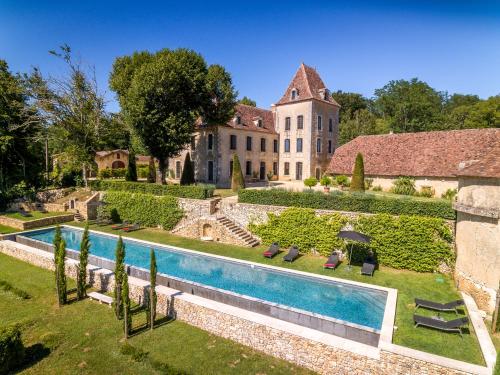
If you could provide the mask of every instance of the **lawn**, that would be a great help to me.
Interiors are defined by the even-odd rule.
[[[123,351],[124,345],[122,330],[122,324],[115,319],[112,308],[88,300],[71,303],[61,308],[58,307],[54,288],[54,274],[49,271],[33,266],[0,253],[0,279],[30,294],[31,299],[21,299],[12,293],[0,291],[0,324],[21,323],[23,332],[23,340],[26,347],[29,361],[21,373],[32,374],[152,374],[165,373],[166,366],[178,369],[175,373],[200,374],[313,374],[307,370],[258,352],[229,340],[218,337],[179,321],[168,322],[152,331],[144,331],[127,340],[132,347],[143,352],[134,356]],[[134,317],[134,328],[145,322],[145,312],[138,312]],[[70,287],[74,286],[70,280]]]
[[[460,298],[451,278],[440,274],[420,273],[399,270],[383,267],[376,271],[373,278],[360,275],[360,268],[355,266],[350,272],[345,265],[341,265],[336,271],[324,270],[322,266],[325,258],[317,256],[307,255],[301,257],[293,263],[283,262],[281,254],[270,260],[261,255],[263,247],[250,248],[207,242],[176,236],[162,230],[154,229],[144,229],[127,234],[120,232],[124,236],[177,246],[204,252],[303,271],[375,284],[398,289],[398,298],[396,320],[395,324],[397,328],[394,334],[393,343],[475,364],[484,364],[479,345],[470,325],[471,334],[465,334],[462,340],[458,334],[440,332],[428,328],[413,328],[414,297],[438,301],[449,301]],[[103,227],[91,226],[92,229],[118,234],[109,227]],[[418,314],[427,315],[434,315],[436,313],[420,309]],[[449,318],[455,317],[454,313],[444,313],[442,317]],[[76,226],[83,226],[83,223],[71,223]]]
[[[232,189],[215,189],[214,192],[214,196],[218,196],[219,197],[224,198],[237,195],[237,192],[232,191]]]
[[[34,211],[30,211],[31,216],[27,217],[23,216],[18,212],[4,213],[0,216],[4,216],[7,217],[24,221],[29,221],[43,218],[57,216],[61,215],[68,214],[67,212],[46,212]]]
[[[0,224],[0,234],[5,234],[17,232],[19,231],[19,229],[7,226]]]

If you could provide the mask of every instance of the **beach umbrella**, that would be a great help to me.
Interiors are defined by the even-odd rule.
[[[337,236],[339,238],[362,243],[370,243],[371,239],[370,237],[362,233],[354,231],[340,231]],[[351,269],[352,247],[352,242],[351,244],[349,254],[349,260],[348,269]]]

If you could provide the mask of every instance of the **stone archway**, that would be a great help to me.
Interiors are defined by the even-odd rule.
[[[213,238],[213,229],[211,224],[205,223],[202,228],[202,237],[205,238]]]
[[[114,160],[116,161],[113,161],[112,165],[112,169],[125,168],[125,165],[123,161],[119,160]]]

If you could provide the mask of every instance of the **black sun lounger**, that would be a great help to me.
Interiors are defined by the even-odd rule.
[[[362,267],[361,272],[362,275],[366,275],[373,276],[373,275],[376,265],[372,263],[369,263],[365,262]]]
[[[295,245],[290,248],[288,253],[284,256],[283,260],[285,261],[292,262],[299,256],[299,249]]]
[[[140,229],[140,225],[136,223],[132,224],[134,225],[128,225],[122,228],[123,231],[126,232],[131,232]]]
[[[272,258],[279,253],[279,247],[278,243],[275,242],[270,246],[268,250],[266,250],[263,254],[263,256],[268,258]]]
[[[440,303],[421,299],[415,298],[415,311],[421,307],[433,310],[440,311],[454,311],[458,315],[457,307],[465,305],[463,300],[457,300],[446,303]]]
[[[125,221],[122,223],[116,224],[111,227],[111,229],[116,230],[122,229],[126,227],[131,225],[130,222],[126,221]]]
[[[330,256],[327,260],[324,265],[324,268],[331,269],[335,270],[339,262],[339,257],[338,253],[335,252],[330,255]]]
[[[438,318],[430,317],[426,317],[414,314],[413,318],[415,323],[415,329],[419,326],[424,326],[429,327],[448,332],[458,332],[462,338],[463,337],[461,327],[468,324],[469,320],[467,317],[463,317],[455,319],[450,321],[442,320]]]

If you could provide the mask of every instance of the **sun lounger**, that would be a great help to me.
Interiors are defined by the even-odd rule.
[[[96,225],[103,226],[112,224],[114,222],[110,219],[100,219],[102,220],[97,220],[95,223]]]
[[[278,243],[275,242],[270,246],[268,250],[266,250],[263,254],[263,256],[268,258],[272,258],[279,253],[279,247]]]
[[[337,252],[335,252],[331,254],[324,265],[324,268],[331,269],[335,270],[339,262],[339,256]]]
[[[413,319],[414,317],[415,327],[424,326],[429,327],[448,332],[458,332],[463,338],[462,331],[462,326],[467,325],[469,321],[468,317],[463,317],[448,321],[439,318],[433,317],[426,317],[414,314]]]
[[[283,260],[285,261],[292,262],[299,256],[299,250],[295,245],[290,248],[288,253],[284,256]]]
[[[126,226],[121,229],[126,232],[130,232],[140,229],[140,225],[136,223],[135,223],[132,225]]]
[[[372,263],[369,263],[365,262],[362,267],[361,272],[362,275],[366,275],[373,276],[373,275],[376,265]]]
[[[446,303],[440,303],[421,299],[415,298],[415,311],[421,307],[433,310],[440,311],[454,311],[458,315],[457,307],[465,305],[463,300],[457,300]]]
[[[123,228],[131,225],[131,223],[127,221],[124,221],[124,222],[117,224],[113,225],[111,228],[111,229],[116,230],[123,229]]]

